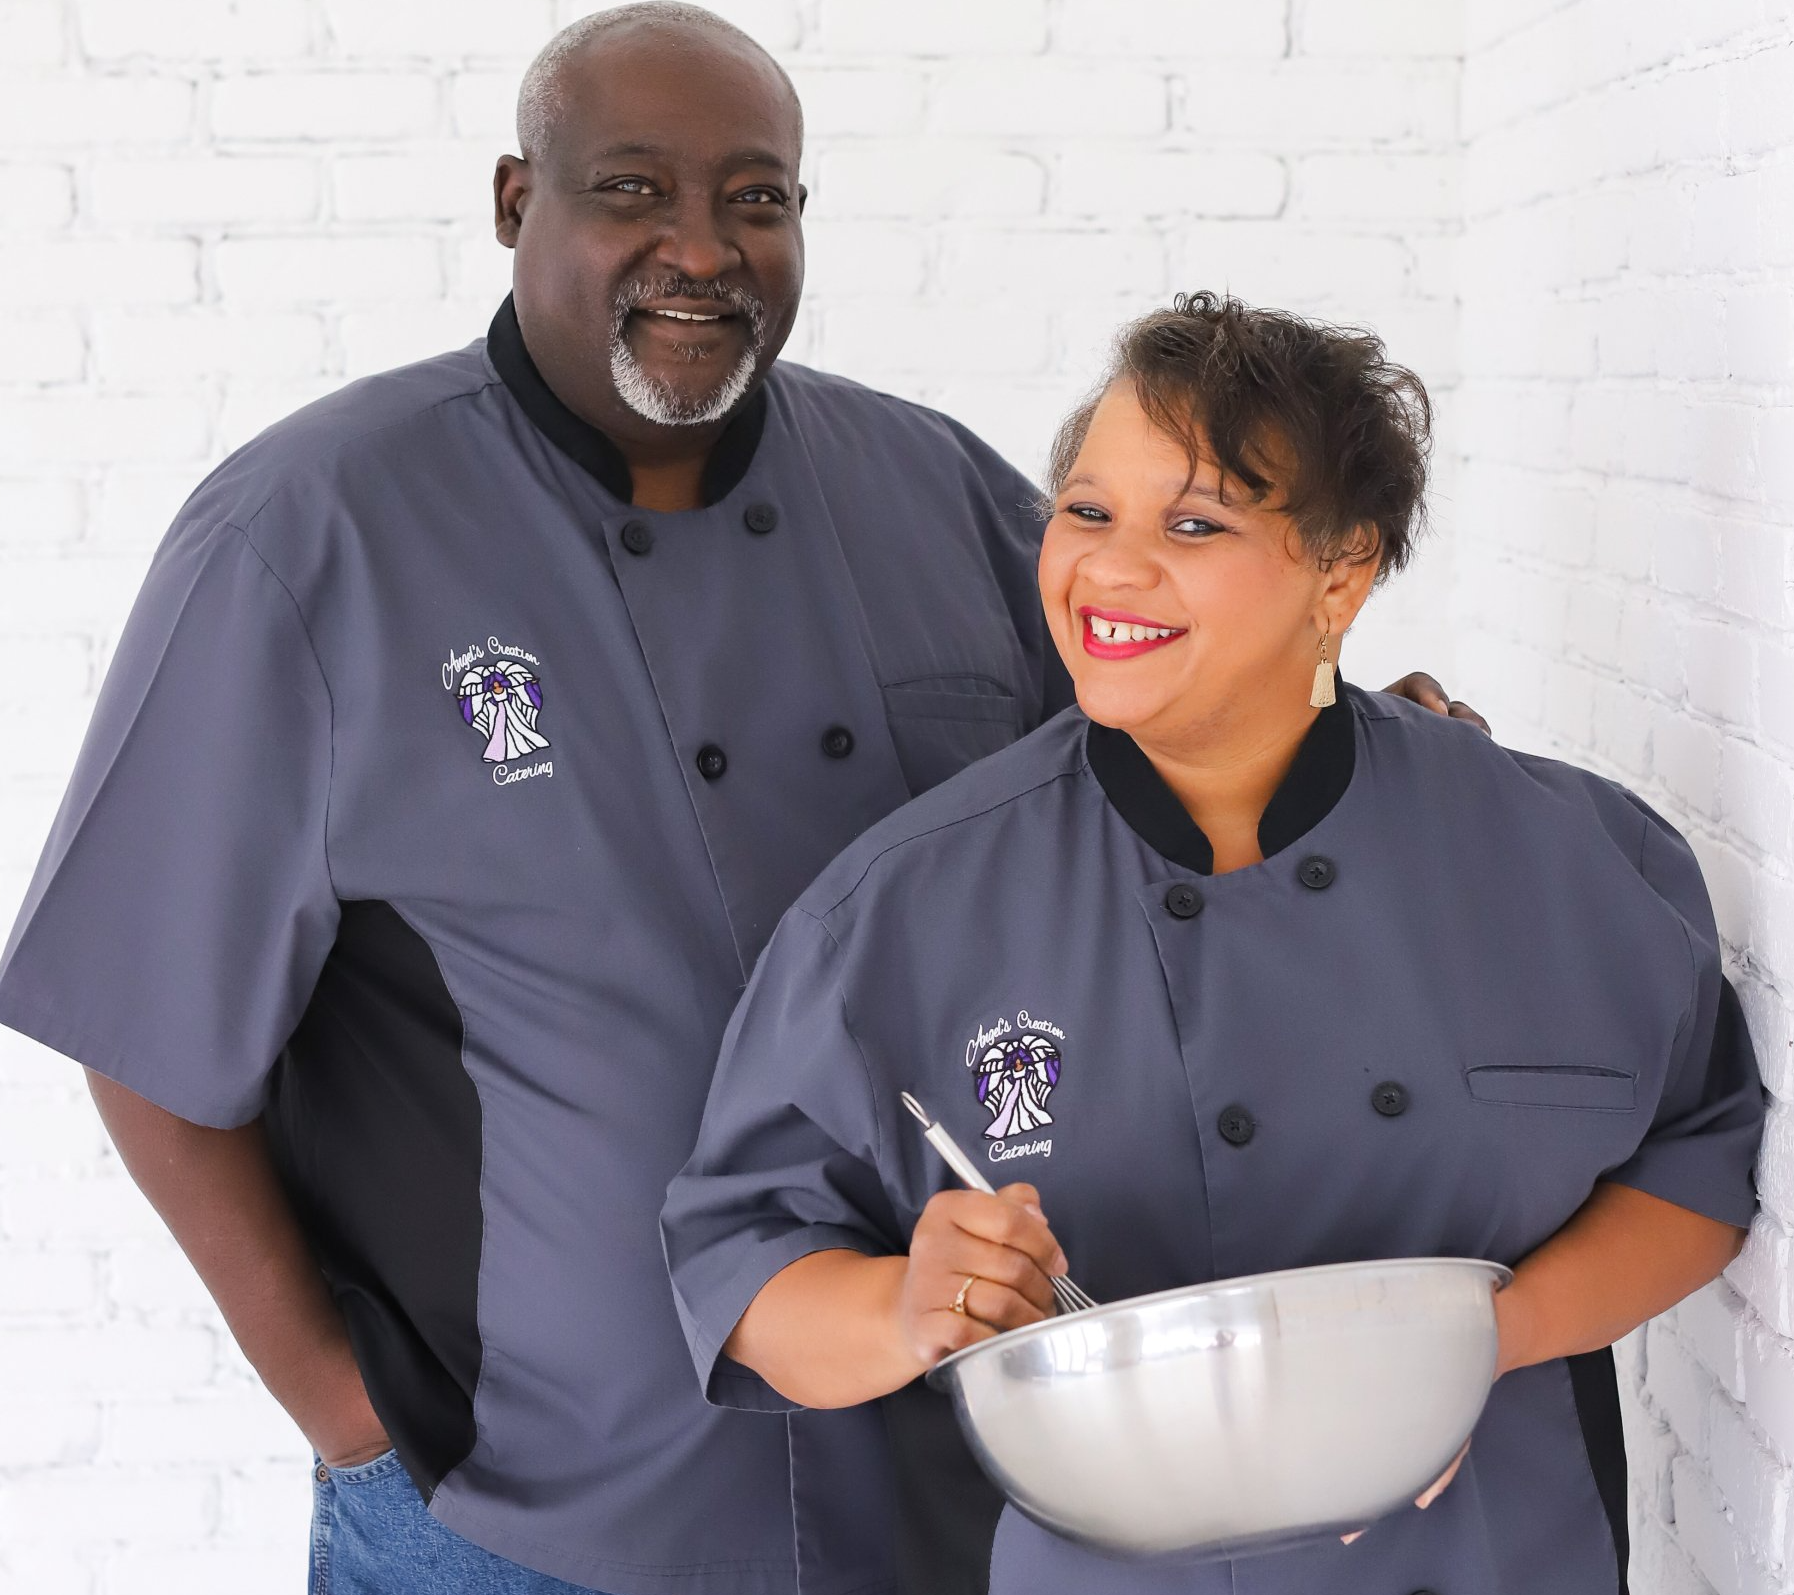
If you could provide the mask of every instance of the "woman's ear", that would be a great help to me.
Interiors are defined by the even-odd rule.
[[[1380,564],[1379,542],[1372,528],[1362,526],[1355,529],[1340,551],[1325,567],[1325,581],[1317,617],[1317,629],[1341,638],[1355,621],[1374,588]]]

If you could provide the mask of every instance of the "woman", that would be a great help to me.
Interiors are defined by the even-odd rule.
[[[899,812],[838,858],[780,925],[730,1030],[699,1147],[668,1198],[668,1251],[699,1370],[716,1400],[846,1407],[900,1391],[947,1352],[1050,1313],[1049,1277],[1067,1267],[1101,1300],[1258,1271],[1381,1256],[1462,1254],[1516,1266],[1498,1301],[1499,1381],[1454,1480],[1356,1539],[1228,1563],[1108,1559],[1006,1512],[989,1563],[993,1595],[1356,1595],[1612,1595],[1625,1574],[1624,1479],[1609,1344],[1714,1276],[1735,1253],[1750,1218],[1761,1093],[1698,870],[1682,838],[1622,788],[1569,766],[1507,752],[1468,728],[1333,682],[1339,646],[1377,581],[1403,566],[1421,508],[1429,410],[1419,380],[1387,362],[1379,341],[1200,294],[1127,330],[1104,390],[1070,419],[1054,453],[1040,592],[1080,707]],[[995,1197],[958,1190],[897,1103],[907,1089],[1010,1184]]]

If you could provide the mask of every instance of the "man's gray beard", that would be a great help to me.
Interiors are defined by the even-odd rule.
[[[646,374],[621,332],[613,340],[610,369],[617,394],[629,409],[652,423],[665,426],[697,426],[721,420],[737,406],[750,386],[765,339],[757,334],[724,381],[709,396],[695,401],[683,399],[668,385]]]

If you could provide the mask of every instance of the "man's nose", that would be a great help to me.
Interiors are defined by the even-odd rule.
[[[659,264],[670,270],[699,281],[713,281],[740,264],[740,253],[709,204],[696,201],[676,207],[658,243],[656,257]]]

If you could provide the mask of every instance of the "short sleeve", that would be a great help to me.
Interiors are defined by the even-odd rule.
[[[236,526],[178,524],[159,550],[121,638],[57,819],[0,962],[0,1021],[193,1122],[222,1127],[248,1122],[261,1108],[268,1073],[302,1012],[334,937],[338,911],[325,860],[325,823],[330,780],[331,718],[328,690],[294,600]]]
[[[781,1412],[793,1406],[750,1371],[722,1355],[722,1345],[766,1282],[794,1261],[813,1252],[843,1248],[882,1256],[902,1249],[876,1167],[879,1129],[866,1068],[849,1026],[839,976],[840,953],[827,927],[800,909],[783,917],[728,1027],[695,1151],[669,1189],[661,1226],[679,1314],[706,1396],[715,1404]]]
[[[1737,994],[1721,970],[1721,949],[1704,882],[1691,849],[1675,831],[1637,799],[1631,800],[1647,819],[1640,849],[1640,871],[1652,886],[1680,915],[1687,931],[1693,964],[1692,996],[1650,1128],[1634,1156],[1606,1177],[1727,1224],[1748,1227],[1757,1208],[1752,1171],[1762,1132],[1764,1101],[1755,1055]]]

